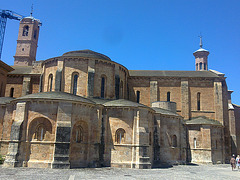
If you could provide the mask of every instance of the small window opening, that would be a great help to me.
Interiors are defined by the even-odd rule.
[[[76,129],[76,139],[75,139],[77,143],[79,143],[83,142],[83,130],[81,126],[78,126]]]
[[[77,93],[77,86],[78,76],[76,73],[73,77],[73,94],[76,95]]]
[[[10,91],[10,97],[13,97],[14,93],[14,88],[11,88]]]
[[[137,91],[137,103],[141,102],[140,101],[140,91]]]
[[[152,143],[152,135],[150,131],[149,133],[149,145],[153,144]]]
[[[200,111],[200,104],[201,106],[200,101],[200,93],[197,93],[197,110]]]
[[[43,124],[41,124],[37,126],[35,133],[35,139],[37,139],[39,141],[43,141],[45,133],[45,129]]]
[[[37,30],[35,30],[34,33],[34,39],[38,38],[37,37]]]
[[[200,62],[200,68],[198,69],[202,70],[202,62]]]
[[[29,26],[25,26],[24,25],[23,30],[22,36],[28,36],[29,28]]]
[[[24,51],[24,48],[22,48],[22,51]]]
[[[204,63],[204,70],[206,70],[206,63]]]
[[[103,76],[101,79],[101,98],[105,98],[105,79]]]
[[[116,133],[115,142],[119,143],[117,144],[122,144],[124,142],[125,136],[125,130],[121,128],[117,130]]]
[[[172,137],[172,147],[177,147],[177,137],[178,136],[174,135]]]
[[[53,75],[51,74],[49,75],[48,84],[48,91],[52,92],[50,91],[52,91],[53,79]]]
[[[194,149],[196,149],[197,145],[197,141],[195,137],[194,139]]]
[[[167,101],[170,101],[170,92],[167,92]]]

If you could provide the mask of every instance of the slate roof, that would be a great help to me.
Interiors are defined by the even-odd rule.
[[[16,98],[10,97],[0,97],[0,105],[3,105],[9,103],[14,99]]]
[[[222,126],[222,124],[218,121],[211,119],[208,118],[204,116],[200,116],[198,117],[192,118],[191,120],[187,120],[185,123],[188,125],[213,125]]]
[[[111,100],[99,98],[87,98],[89,99],[97,104],[101,104],[102,105],[107,102],[111,101]]]
[[[107,56],[100,53],[95,52],[91,50],[87,50],[89,49],[85,50],[72,51],[65,53],[61,56],[73,56],[80,57],[93,58],[106,60],[111,61],[111,59]]]
[[[23,75],[35,74],[36,73],[32,73],[32,68],[34,67],[30,66],[13,66],[11,67],[15,69],[7,74]]]
[[[170,71],[152,70],[129,70],[129,75],[131,76],[135,76],[156,77],[219,77],[218,75],[211,71]]]
[[[151,108],[157,112],[155,113],[158,113],[168,115],[177,116],[182,117],[180,115],[169,110],[164,109],[155,107],[153,107]]]
[[[117,107],[115,106],[126,107],[142,107],[149,108],[149,107],[142,104],[138,103],[123,99],[117,99],[119,100],[115,100],[109,101],[103,104],[105,106],[113,106]]]
[[[9,72],[15,70],[13,68],[2,61],[0,59],[0,67],[4,67],[2,68]]]
[[[68,93],[62,92],[43,92],[39,93],[31,94],[24,96],[20,97],[14,100],[19,100],[36,99],[42,99],[57,100],[74,101],[82,102],[87,103],[95,104],[96,103],[86,98],[79,96]]]

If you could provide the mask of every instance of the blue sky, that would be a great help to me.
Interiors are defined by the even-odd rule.
[[[240,85],[239,80],[240,60],[240,0],[234,0],[229,1],[221,0],[203,0],[199,1],[193,0],[86,0],[11,0],[7,1],[1,0],[0,9],[6,9],[14,11],[25,16],[29,16],[31,9],[31,4],[34,3],[34,8],[33,17],[40,19],[43,24],[40,30],[40,34],[37,55],[37,60],[44,60],[52,57],[59,56],[66,52],[75,50],[88,49],[102,53],[131,70],[195,70],[195,60],[192,53],[199,48],[199,37],[200,31],[203,37],[203,48],[209,50],[209,69],[213,69],[226,74],[227,79],[228,89],[233,90],[232,101],[237,104],[240,104]],[[11,65],[13,64],[13,58],[16,48],[16,44],[19,22],[14,20],[8,20],[7,25],[2,56],[2,60]]]

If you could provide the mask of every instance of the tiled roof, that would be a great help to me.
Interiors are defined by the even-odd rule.
[[[123,99],[117,99],[119,100],[114,100],[107,102],[102,105],[107,106],[113,106],[128,107],[144,107],[149,108],[149,107],[142,104],[138,103]]]
[[[111,59],[105,55],[104,55],[100,53],[95,52],[91,50],[87,50],[89,49],[85,50],[72,51],[65,53],[61,56],[73,56],[80,57],[93,58],[107,60],[111,61]]]
[[[79,96],[68,93],[62,92],[43,92],[39,93],[31,94],[24,96],[20,97],[14,100],[19,100],[36,99],[42,99],[57,100],[74,101],[82,102],[87,103],[95,104],[96,103],[86,98]]]
[[[176,113],[172,112],[172,111],[160,108],[154,107],[151,108],[156,111],[156,113],[168,115],[177,116],[182,117]]]
[[[215,125],[222,126],[222,124],[218,121],[211,119],[208,118],[204,116],[200,116],[198,117],[192,118],[191,120],[187,120],[185,123],[188,125]]]
[[[6,104],[11,102],[14,98],[10,97],[0,97],[0,103],[1,105]]]
[[[131,76],[139,76],[144,77],[142,76],[149,77],[219,77],[218,75],[211,71],[169,71],[151,70],[129,70],[130,77]]]

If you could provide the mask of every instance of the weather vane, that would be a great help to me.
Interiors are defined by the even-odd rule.
[[[31,6],[31,11],[30,15],[32,18],[33,10],[33,3]]]
[[[201,49],[203,45],[202,42],[202,36],[200,31],[200,36],[197,37],[200,37],[200,47]]]

